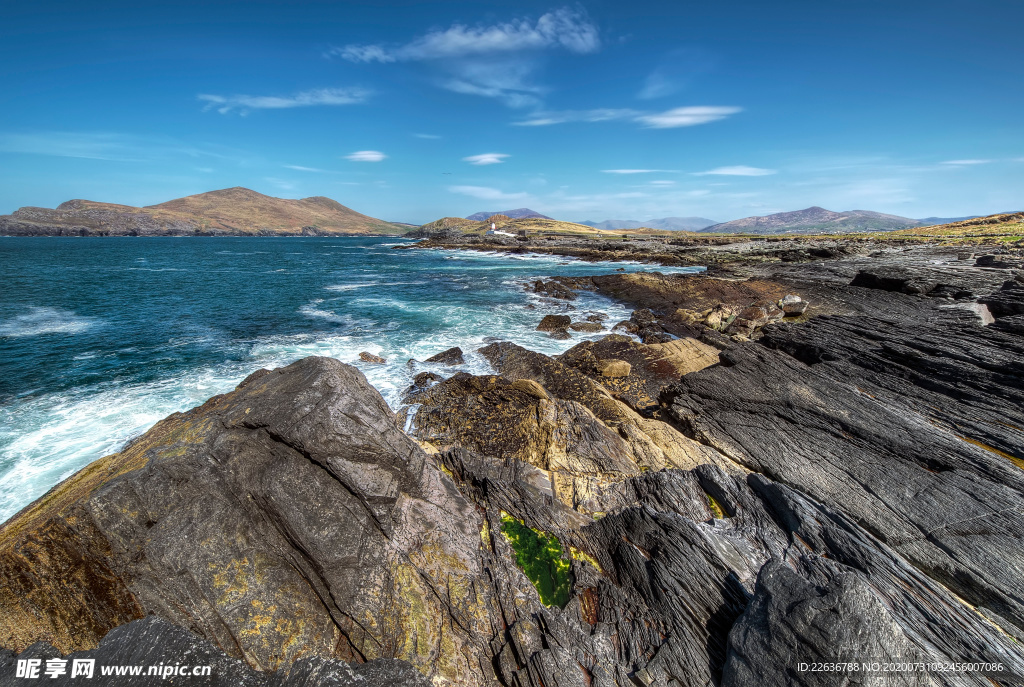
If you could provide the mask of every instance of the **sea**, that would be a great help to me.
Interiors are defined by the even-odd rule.
[[[562,342],[534,329],[544,314],[606,314],[608,326],[629,317],[631,308],[594,293],[582,292],[575,302],[556,301],[525,290],[524,285],[537,278],[641,271],[684,272],[702,268],[667,268],[627,262],[585,262],[557,256],[441,250],[394,250],[410,240],[384,237],[63,238],[59,237],[0,237],[0,523],[98,457],[113,453],[167,415],[199,405],[213,395],[228,392],[254,370],[279,367],[309,355],[330,356],[357,367],[396,411],[416,372],[492,374],[493,370],[476,350],[491,341],[507,340],[546,354],[559,354],[581,341],[605,334],[576,334]],[[454,345],[466,353],[466,364],[454,368],[417,363]],[[386,364],[364,363],[358,357],[364,351],[386,358]]]

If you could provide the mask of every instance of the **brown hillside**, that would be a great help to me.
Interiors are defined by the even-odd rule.
[[[202,218],[213,228],[220,228],[248,233],[302,233],[304,227],[315,227],[319,234],[360,234],[393,233],[400,231],[394,225],[356,212],[333,200],[320,196],[295,200],[270,197],[242,187],[235,187],[181,198],[145,208],[147,210],[166,211]]]
[[[408,228],[366,216],[326,197],[314,197],[297,200],[274,198],[244,188],[236,187],[186,197],[147,207],[136,207],[78,199],[64,202],[55,209],[24,207],[7,216],[0,216],[0,235],[111,235],[151,236],[170,235],[352,235],[405,233]]]

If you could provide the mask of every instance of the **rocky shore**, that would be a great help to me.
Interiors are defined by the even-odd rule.
[[[1019,248],[809,240],[766,242],[711,240],[701,245],[529,246],[576,257],[709,265],[706,274],[668,275],[656,272],[556,279],[522,285],[545,299],[537,321],[558,337],[608,331],[552,357],[500,340],[481,348],[494,373],[476,376],[458,371],[462,350],[437,351],[451,375],[420,374],[396,416],[358,370],[333,359],[309,357],[279,370],[255,372],[232,392],[165,419],[134,443],[69,478],[0,527],[0,685],[26,684],[12,669],[17,658],[95,657],[99,663],[154,664],[189,661],[214,666],[211,677],[181,684],[322,686],[339,685],[667,686],[672,685],[1023,685],[1024,675],[1024,279]],[[605,323],[568,309],[579,290],[593,290],[634,306],[630,320]],[[800,666],[851,662],[928,666],[893,672],[815,672]],[[504,240],[459,246],[484,250],[527,250],[521,241]]]

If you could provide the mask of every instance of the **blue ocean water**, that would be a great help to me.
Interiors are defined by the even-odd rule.
[[[308,355],[327,355],[358,366],[394,409],[415,373],[431,369],[451,375],[453,369],[409,364],[456,345],[468,353],[464,370],[483,375],[491,370],[476,350],[492,337],[553,354],[601,334],[575,335],[571,341],[557,341],[534,329],[543,315],[573,307],[579,313],[607,313],[610,324],[628,317],[631,309],[587,292],[571,305],[526,292],[521,286],[530,278],[652,269],[635,263],[589,263],[557,257],[429,250],[392,250],[402,239],[371,238],[0,238],[0,523],[92,460],[113,452],[170,413],[185,410],[229,389],[254,370],[281,366]],[[363,364],[357,356],[363,350],[385,357],[386,365]]]

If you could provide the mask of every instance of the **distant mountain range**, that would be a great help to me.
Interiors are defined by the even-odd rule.
[[[361,214],[329,198],[318,196],[298,200],[270,197],[242,187],[235,187],[186,197],[151,206],[137,207],[83,200],[69,200],[55,208],[23,207],[10,215],[0,216],[0,235],[137,236],[178,235],[331,235],[402,234],[408,230],[408,225],[398,225]]]
[[[706,227],[702,231],[720,233],[750,233],[767,234],[789,232],[817,232],[830,233],[895,230],[923,225],[921,220],[870,211],[857,210],[842,212],[834,212],[815,206],[803,210],[743,218]]]
[[[667,230],[699,231],[706,227],[716,224],[715,220],[699,217],[667,217],[658,219],[652,219],[644,221],[630,220],[606,220],[602,222],[584,221],[578,223],[591,227],[608,230],[647,228]]]
[[[545,215],[536,212],[528,208],[519,208],[519,209],[491,212],[478,212],[466,217],[466,219],[479,222],[487,219],[494,215],[504,215],[512,219],[530,218],[549,219],[554,219]]]

